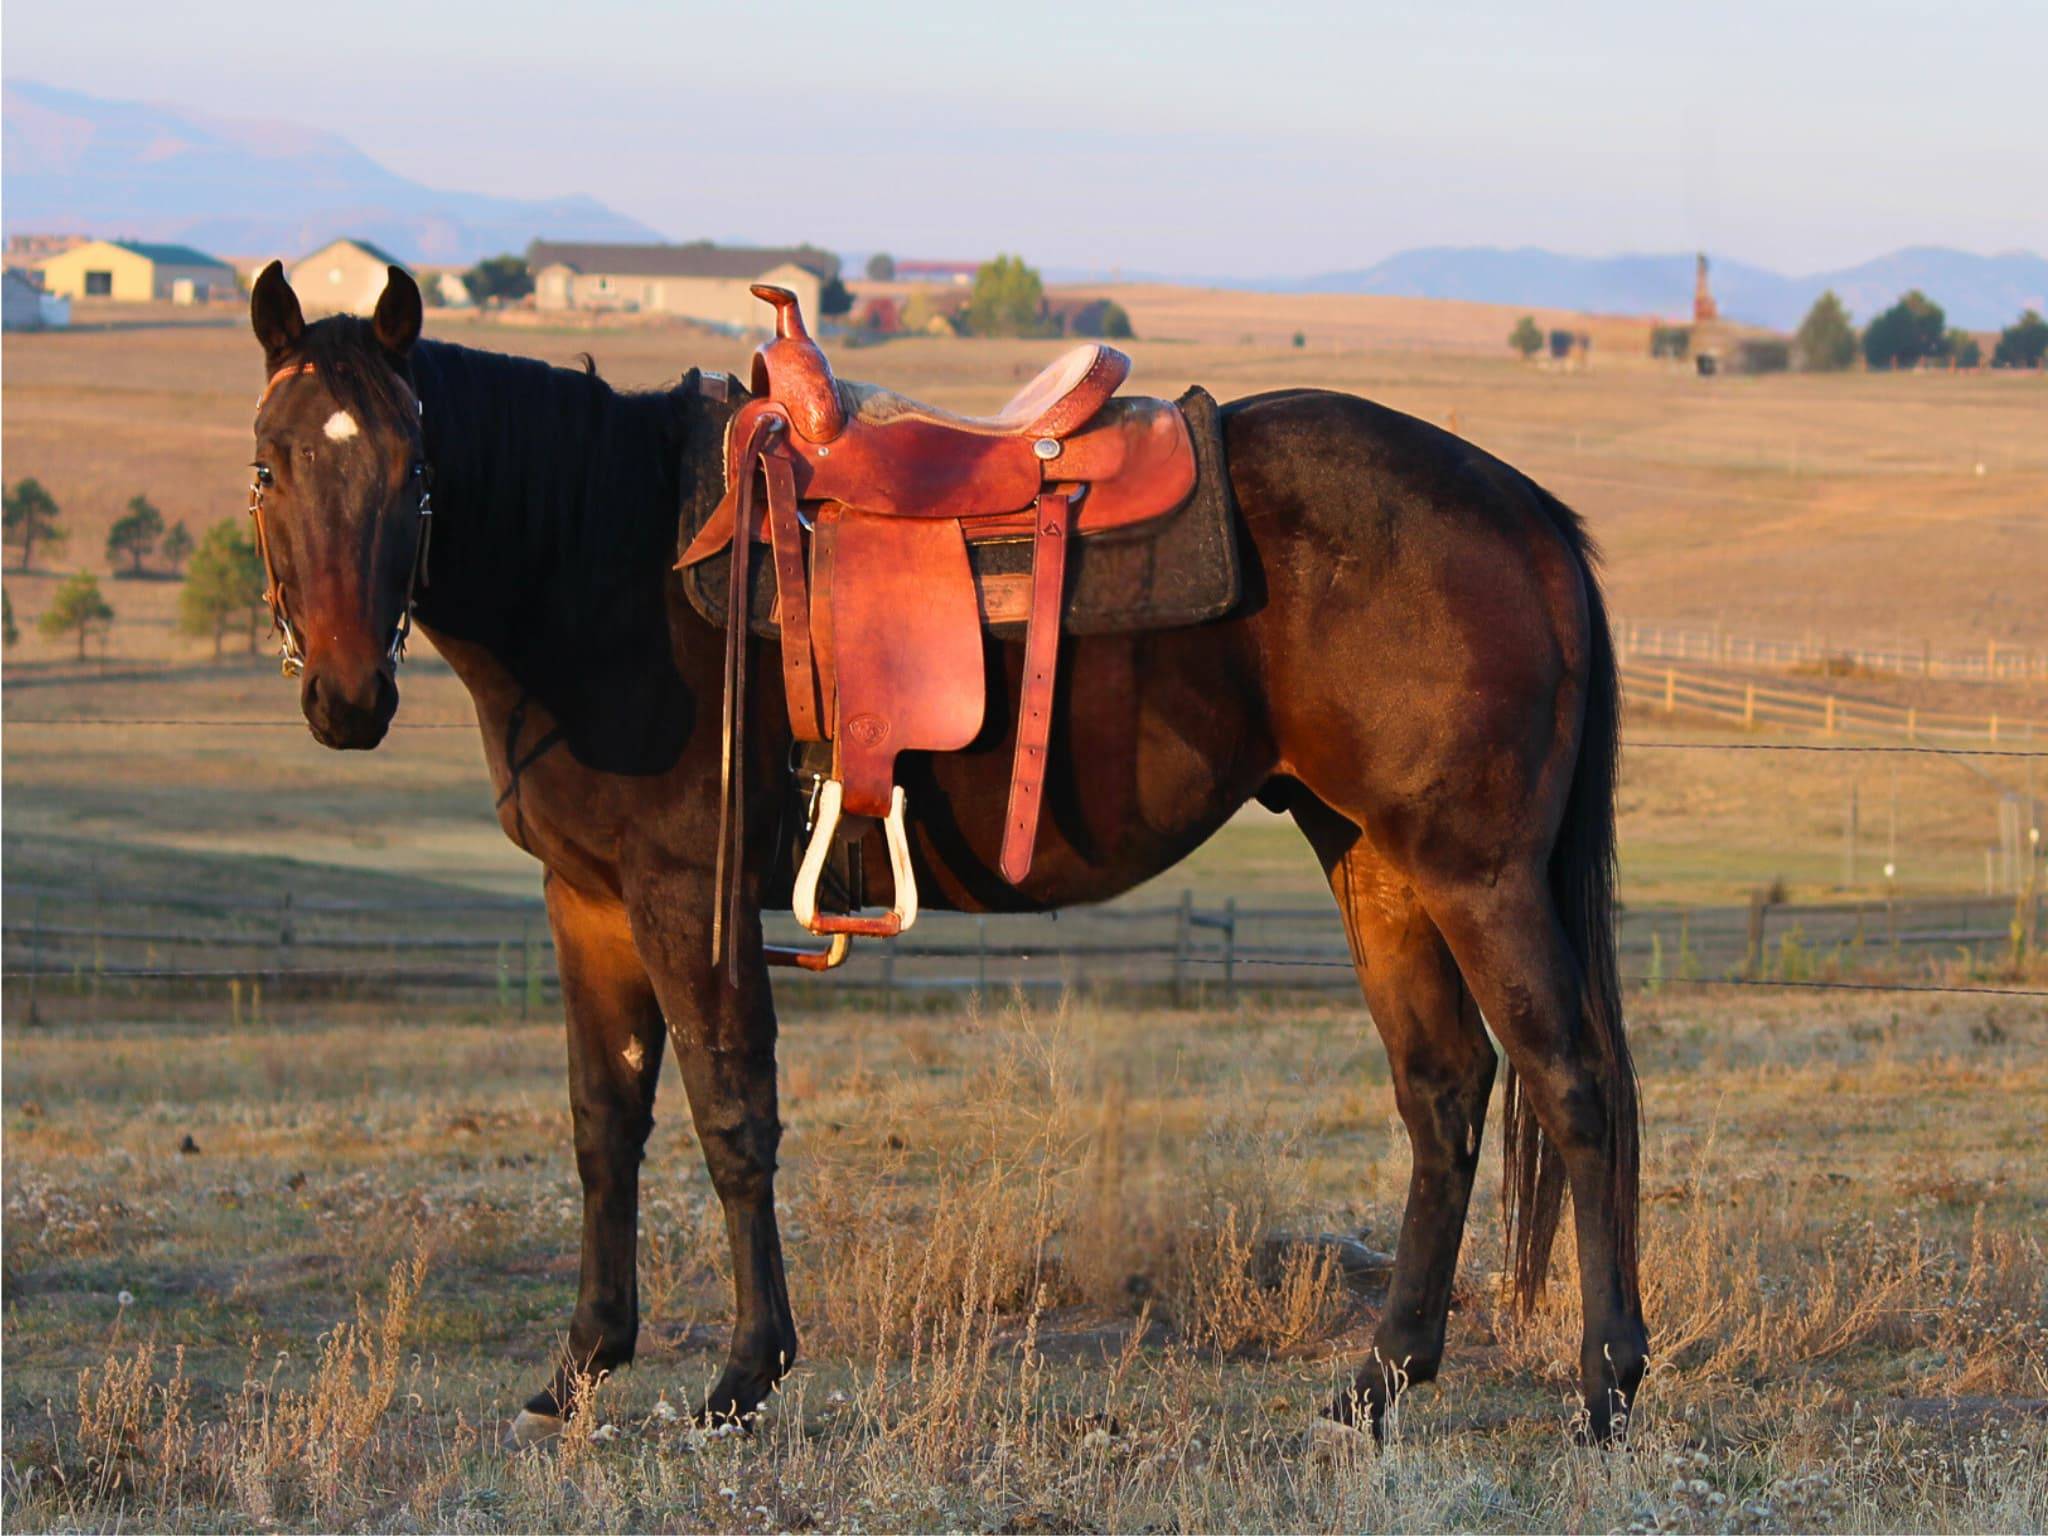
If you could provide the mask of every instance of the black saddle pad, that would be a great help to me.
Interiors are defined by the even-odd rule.
[[[1124,633],[1194,625],[1223,615],[1236,606],[1242,589],[1234,506],[1225,459],[1219,408],[1211,395],[1197,385],[1175,402],[1188,425],[1197,463],[1196,485],[1179,508],[1141,524],[1082,535],[1069,553],[1064,631],[1076,634]],[[684,588],[693,607],[712,625],[724,627],[730,553],[722,553],[683,571]],[[1029,573],[1032,545],[1027,538],[970,545],[970,558],[977,580]],[[752,572],[751,629],[765,638],[779,637],[773,561],[757,555]],[[704,492],[691,498],[682,510],[679,548],[687,546],[723,493],[722,468]],[[998,638],[1021,638],[1023,622],[996,622],[987,626]],[[708,434],[691,433],[685,453],[705,454]],[[712,445],[708,449],[722,466],[723,454]]]

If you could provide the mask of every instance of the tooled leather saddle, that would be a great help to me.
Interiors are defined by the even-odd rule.
[[[1167,400],[1117,395],[1131,360],[1106,344],[1078,346],[1046,368],[993,417],[959,417],[879,387],[838,380],[806,328],[795,293],[758,284],[751,291],[776,309],[776,334],[753,359],[751,397],[732,415],[725,438],[725,495],[677,561],[686,570],[729,549],[717,916],[713,925],[714,954],[737,926],[741,769],[753,547],[766,546],[774,573],[783,689],[795,740],[830,744],[831,772],[820,786],[791,904],[807,930],[835,939],[825,965],[843,960],[850,936],[893,937],[915,922],[918,904],[894,763],[902,751],[959,751],[981,731],[988,694],[981,626],[1024,622],[1025,661],[1000,871],[1014,885],[1029,874],[1042,804],[1070,545],[1078,535],[1133,526],[1175,511],[1195,487],[1198,462],[1183,413]],[[895,907],[885,915],[821,911],[818,885],[843,813],[881,819],[895,888]],[[970,563],[969,545],[1028,540],[1029,576],[985,577]]]

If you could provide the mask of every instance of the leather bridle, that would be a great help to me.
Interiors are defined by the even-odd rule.
[[[248,510],[254,524],[257,550],[262,561],[266,585],[264,596],[278,640],[282,675],[292,677],[302,673],[306,661],[302,634],[292,621],[284,587],[276,572],[263,512],[266,469],[259,465],[252,477]],[[386,660],[394,669],[403,661],[418,595],[429,581],[428,563],[432,525],[431,489],[433,469],[422,460],[419,466],[419,491],[414,542],[406,599],[386,652]],[[258,415],[279,385],[291,378],[316,372],[316,364],[310,361],[283,367],[271,376],[259,400]],[[414,394],[416,411],[423,423],[424,403]]]

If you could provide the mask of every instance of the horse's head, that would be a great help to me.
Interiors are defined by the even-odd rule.
[[[254,333],[264,349],[267,383],[256,414],[252,509],[288,670],[302,671],[301,708],[315,738],[331,748],[366,749],[379,745],[398,706],[396,667],[426,527],[427,472],[410,354],[422,327],[422,299],[413,278],[394,265],[371,320],[339,315],[308,326],[280,264],[272,262],[254,283],[251,310]]]

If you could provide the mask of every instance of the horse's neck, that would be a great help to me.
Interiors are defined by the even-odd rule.
[[[468,348],[424,345],[416,366],[433,490],[435,529],[419,616],[474,697],[489,738],[537,704],[561,727],[575,756],[590,765],[637,773],[661,771],[682,748],[694,687],[677,673],[667,605],[679,507],[678,418],[690,402],[682,395],[620,395],[593,378]],[[717,656],[706,647],[702,665],[715,669]]]
[[[666,397],[621,396],[593,378],[529,361],[449,344],[423,343],[416,363],[428,459],[433,478],[434,540],[420,617],[431,626],[495,648],[521,650],[544,640],[561,645],[605,627],[606,605],[618,602],[624,562],[673,542],[674,471],[664,447]]]

